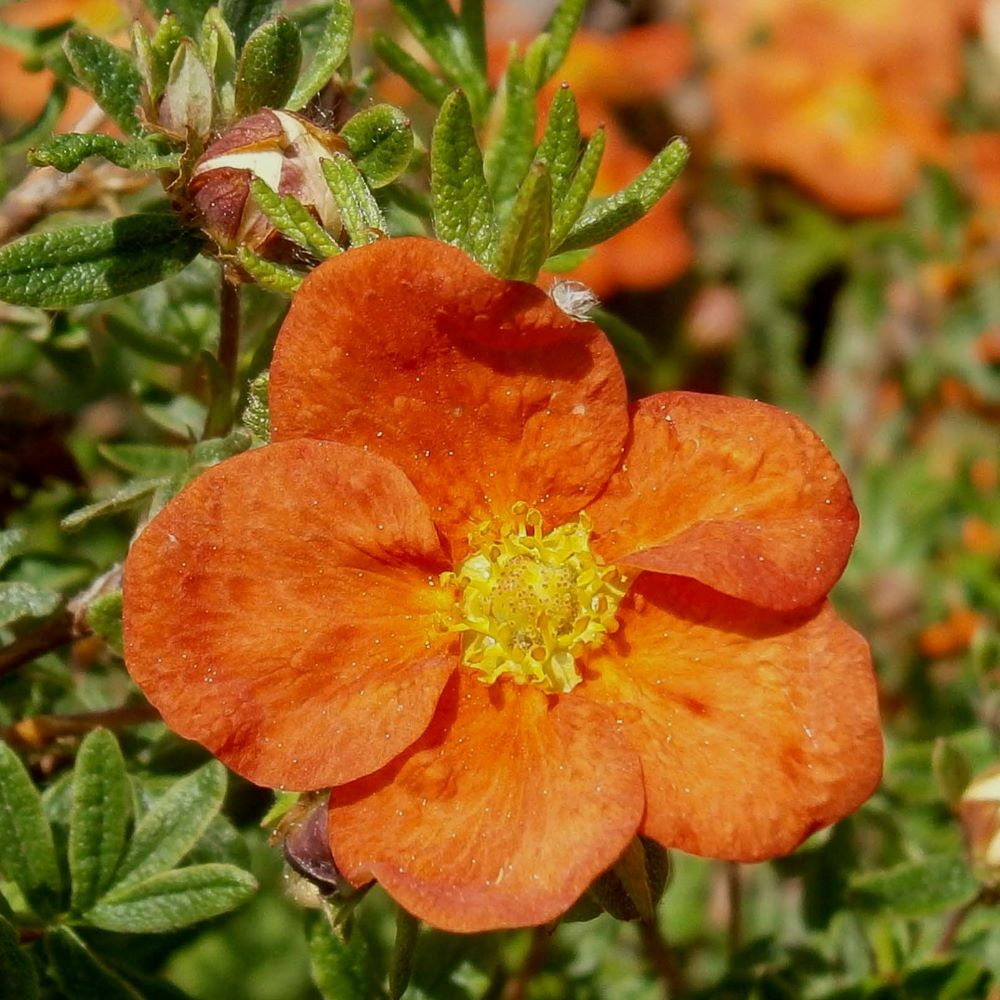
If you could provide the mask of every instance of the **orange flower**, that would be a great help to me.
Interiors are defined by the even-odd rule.
[[[836,210],[850,214],[869,214],[896,210],[917,182],[921,162],[942,162],[949,156],[946,102],[956,96],[961,86],[961,10],[950,0],[929,0],[916,18],[907,0],[756,0],[741,5],[729,0],[697,0],[710,67],[709,78],[720,145],[726,154],[743,163],[784,172]]]
[[[171,726],[256,783],[302,790],[330,787],[331,850],[341,872],[356,886],[375,878],[406,908],[439,928],[468,931],[543,923],[561,914],[640,832],[671,848],[746,861],[779,855],[864,802],[880,778],[881,743],[869,649],[824,600],[846,562],[858,522],[847,483],[820,440],[792,415],[761,403],[675,391],[647,398],[630,410],[615,353],[599,329],[564,315],[537,287],[493,278],[454,247],[401,237],[352,250],[316,268],[295,298],[276,345],[271,377],[272,443],[210,469],[173,500],[140,534],[125,565],[125,644],[129,670]]]

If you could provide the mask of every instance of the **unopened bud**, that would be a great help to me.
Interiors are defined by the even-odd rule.
[[[959,804],[959,814],[963,828],[967,848],[972,864],[992,880],[1000,882],[1000,766],[994,766],[973,779],[962,794]]]
[[[269,257],[267,244],[278,236],[274,227],[250,196],[250,184],[257,177],[276,192],[293,196],[314,213],[323,227],[337,235],[341,227],[340,215],[321,168],[321,160],[347,148],[345,142],[334,133],[320,128],[295,113],[265,109],[236,123],[205,151],[195,167],[189,189],[206,230],[222,250],[230,251],[242,246]]]

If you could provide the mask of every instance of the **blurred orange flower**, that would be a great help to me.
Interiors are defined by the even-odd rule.
[[[758,402],[678,392],[649,397],[630,409],[614,351],[598,328],[572,320],[535,286],[495,279],[455,248],[424,239],[389,239],[350,251],[317,267],[297,293],[276,345],[271,382],[272,444],[225,462],[195,480],[144,529],[128,557],[125,573],[125,639],[128,668],[169,724],[257,783],[300,789],[332,787],[329,826],[333,856],[341,872],[357,886],[376,878],[405,908],[436,926],[457,932],[536,924],[556,918],[641,832],[670,848],[746,861],[779,855],[860,805],[880,779],[881,743],[870,655],[865,641],[838,619],[825,597],[845,565],[858,520],[844,476],[820,440],[794,416]]]
[[[963,11],[950,0],[927,0],[916,17],[908,0],[696,0],[695,7],[709,65],[708,77],[720,150],[739,162],[785,173],[836,210],[848,214],[881,213],[896,210],[917,181],[920,163],[946,161],[950,147],[945,104],[961,87]]]

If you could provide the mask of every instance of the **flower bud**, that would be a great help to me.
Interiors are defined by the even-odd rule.
[[[324,227],[335,234],[341,229],[339,211],[321,170],[321,160],[336,151],[343,151],[347,146],[335,133],[319,128],[300,116],[289,112],[264,109],[236,123],[208,148],[196,164],[189,189],[205,229],[224,252],[244,246],[264,256],[276,257],[275,248],[266,245],[280,240],[280,235],[250,196],[251,181],[256,177],[280,194],[292,195],[313,212]]]
[[[990,768],[973,779],[962,794],[959,804],[959,814],[963,829],[967,848],[972,864],[985,873],[993,880],[1000,880],[1000,765]]]

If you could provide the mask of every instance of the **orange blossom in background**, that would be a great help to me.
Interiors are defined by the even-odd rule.
[[[329,826],[333,859],[352,884],[377,879],[402,906],[439,928],[461,931],[539,924],[563,913],[640,832],[670,847],[713,857],[752,860],[782,854],[863,803],[880,779],[881,741],[869,649],[825,599],[847,560],[858,518],[842,473],[819,439],[793,415],[753,401],[670,391],[628,406],[622,374],[609,342],[597,328],[564,315],[536,286],[492,277],[456,248],[421,238],[397,238],[350,250],[316,268],[296,294],[276,345],[271,377],[272,443],[224,462],[196,479],[143,529],[126,562],[124,628],[128,669],[174,730],[205,745],[233,769],[259,784],[301,790],[331,787]]]

